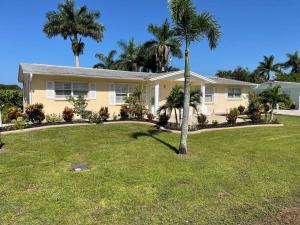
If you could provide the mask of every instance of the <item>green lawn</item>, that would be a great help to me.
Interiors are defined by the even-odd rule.
[[[99,125],[51,129],[5,136],[5,151],[0,154],[0,224],[140,224],[207,224],[211,225],[230,224],[262,224],[270,218],[270,221],[283,210],[287,208],[299,209],[300,193],[300,118],[292,117],[278,117],[285,125],[284,127],[239,129],[189,135],[189,154],[180,158],[173,150],[178,145],[179,135],[156,131],[149,126],[134,124]],[[86,162],[93,166],[90,171],[75,173],[69,171],[71,163],[79,163]],[[223,197],[218,196],[221,191],[229,194]]]

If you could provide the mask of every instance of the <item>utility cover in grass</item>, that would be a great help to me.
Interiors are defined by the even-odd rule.
[[[89,170],[90,168],[90,166],[86,163],[78,163],[76,164],[72,164],[71,167],[71,171],[77,172],[86,171],[84,170]]]

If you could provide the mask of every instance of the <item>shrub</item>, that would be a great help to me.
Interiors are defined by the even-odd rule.
[[[7,119],[10,121],[15,120],[19,117],[23,115],[22,114],[21,109],[18,108],[14,106],[9,108],[8,107],[7,114]]]
[[[116,116],[114,112],[113,116],[113,120],[116,121],[117,119],[117,114]]]
[[[295,110],[296,108],[296,104],[294,103],[292,103],[290,107],[291,110]]]
[[[255,123],[261,121],[262,111],[263,113],[263,107],[258,96],[254,93],[250,93],[249,96],[249,103],[247,111],[247,114],[250,120]]]
[[[139,120],[143,119],[146,113],[146,108],[143,99],[142,100],[143,88],[140,86],[139,86],[134,89],[133,93],[130,97],[126,98],[126,102],[127,104],[129,117],[139,119]]]
[[[16,119],[12,120],[13,125],[15,129],[24,129],[26,125],[26,123],[23,117],[19,117]]]
[[[27,105],[25,111],[28,118],[32,123],[40,123],[45,119],[45,115],[43,111],[43,104],[39,103],[37,103],[35,104]]]
[[[73,106],[73,112],[82,118],[83,113],[86,111],[86,108],[88,104],[87,101],[84,96],[78,96],[77,98],[71,97],[70,96],[68,100]]]
[[[212,125],[215,127],[217,127],[219,123],[217,120],[212,120]]]
[[[239,109],[240,114],[244,113],[245,109],[245,106],[241,105],[238,107],[238,111]]]
[[[128,105],[122,105],[120,110],[120,114],[121,120],[127,120],[129,117],[129,110],[127,106]]]
[[[101,107],[99,113],[100,116],[103,121],[107,121],[107,119],[108,119],[110,115],[108,109],[108,107]]]
[[[67,122],[72,122],[74,116],[74,112],[73,109],[66,107],[65,107],[63,111],[63,119]]]
[[[226,116],[227,123],[231,125],[235,124],[237,119],[239,115],[239,110],[237,108],[233,108],[231,109],[230,110],[230,111]]]
[[[150,113],[147,113],[147,119],[150,121],[154,120],[155,117],[154,114]]]
[[[81,118],[87,120],[89,120],[93,113],[92,111],[86,110],[81,113]]]
[[[89,118],[89,122],[92,123],[99,124],[103,122],[102,117],[98,114],[100,113],[95,113],[93,111]]]
[[[161,126],[166,126],[167,125],[170,118],[167,114],[160,114],[159,116],[159,120],[158,124]]]
[[[49,123],[54,123],[61,122],[63,120],[62,116],[54,113],[46,115],[46,121]]]
[[[14,106],[18,108],[22,108],[23,106],[23,94],[22,90],[2,90],[1,88],[0,93],[0,106],[2,107],[1,110],[5,109],[3,108],[8,108],[12,106]]]
[[[205,127],[208,123],[207,116],[201,113],[201,114],[197,116],[198,125],[201,127]]]

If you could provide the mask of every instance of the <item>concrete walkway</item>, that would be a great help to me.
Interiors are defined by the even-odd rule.
[[[274,113],[280,115],[287,115],[296,116],[300,116],[300,110],[278,110]]]

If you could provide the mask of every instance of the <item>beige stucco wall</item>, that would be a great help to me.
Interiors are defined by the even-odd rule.
[[[109,98],[109,85],[112,83],[117,83],[138,84],[146,87],[146,105],[150,110],[151,99],[154,95],[152,87],[153,87],[154,83],[140,81],[124,80],[100,79],[68,77],[54,76],[34,75],[31,83],[32,93],[32,103],[43,103],[45,112],[46,114],[55,113],[60,114],[66,106],[71,107],[70,103],[65,100],[48,99],[46,96],[46,82],[49,81],[82,82],[96,83],[96,100],[88,100],[88,105],[87,109],[96,112],[98,112],[100,108],[105,106],[109,108],[110,115],[113,116],[113,114],[118,115],[120,110],[120,105],[110,105]],[[247,106],[247,98],[250,87],[242,87],[242,98],[238,100],[234,100],[226,99],[226,92],[227,88],[239,87],[238,86],[218,85],[214,85],[215,94],[214,95],[214,103],[206,103],[209,113],[214,114],[224,113],[228,112],[230,108],[237,107],[241,105]],[[177,85],[183,85],[183,82],[173,81],[165,81],[159,81],[160,87],[160,105],[164,104],[166,98],[169,94],[173,86]]]
[[[96,100],[88,100],[88,105],[87,109],[95,112],[99,111],[100,107],[109,107],[109,112],[112,117],[114,114],[118,115],[120,111],[120,105],[110,105],[109,100],[109,84],[114,83],[139,84],[146,84],[143,82],[128,80],[120,80],[98,79],[69,77],[49,76],[41,75],[43,76],[34,75],[32,81],[32,103],[44,103],[44,110],[46,114],[57,113],[57,114],[61,113],[66,106],[71,107],[70,103],[68,101],[59,99],[48,99],[46,96],[46,81],[55,81],[78,82],[83,82],[96,83]]]

